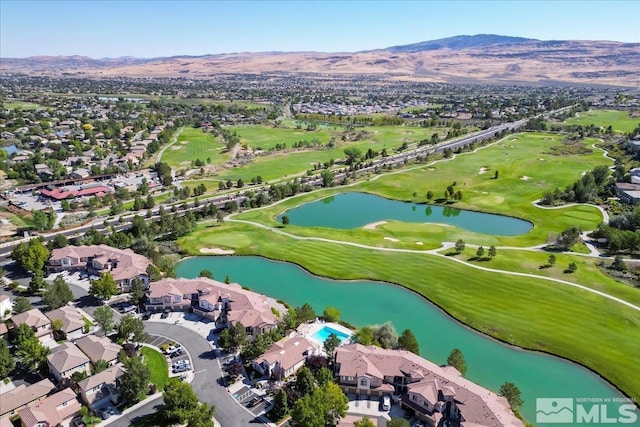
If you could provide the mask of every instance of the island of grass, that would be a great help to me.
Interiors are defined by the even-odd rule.
[[[619,110],[591,110],[589,111],[577,113],[575,117],[569,119],[565,122],[570,125],[578,125],[587,126],[592,125],[603,128],[611,126],[613,131],[618,132],[629,133],[631,132],[640,125],[640,116],[632,116],[629,111]]]
[[[153,348],[143,346],[140,351],[144,359],[145,365],[149,368],[151,376],[150,382],[157,386],[157,390],[162,390],[168,380],[168,367],[165,356]]]
[[[635,379],[635,356],[640,350],[640,311],[591,292],[548,280],[543,277],[561,277],[634,303],[638,302],[637,290],[606,277],[596,268],[594,259],[567,254],[558,257],[558,262],[578,262],[578,271],[568,278],[555,268],[537,272],[549,254],[500,250],[490,266],[497,271],[480,270],[474,265],[457,262],[451,257],[427,253],[426,249],[438,247],[443,240],[455,241],[462,236],[470,244],[523,247],[547,243],[549,235],[577,225],[586,230],[593,229],[604,219],[597,208],[583,205],[544,210],[531,203],[551,188],[564,187],[595,166],[612,164],[601,151],[592,147],[596,140],[584,140],[590,152],[577,155],[557,155],[549,148],[562,143],[562,136],[553,134],[516,134],[472,154],[462,155],[453,160],[415,166],[354,185],[349,190],[370,192],[390,198],[424,203],[426,191],[444,191],[454,180],[464,195],[456,207],[516,216],[531,221],[535,228],[521,236],[489,236],[431,224],[409,227],[392,221],[371,229],[342,230],[305,228],[290,224],[278,234],[253,224],[226,221],[223,225],[201,224],[190,236],[180,239],[179,244],[191,254],[200,254],[201,247],[225,247],[243,255],[261,255],[272,259],[295,262],[317,275],[340,279],[360,279],[381,280],[399,284],[420,293],[460,321],[495,338],[526,348],[555,354],[577,362],[595,371],[630,396],[640,398],[640,385]],[[345,190],[341,188],[320,191],[284,201],[274,206],[237,215],[236,219],[277,227],[276,215],[291,207]],[[532,272],[540,277],[511,276],[509,272]],[[410,252],[393,252],[382,250],[388,247],[414,249]],[[313,238],[336,239],[335,243]],[[397,241],[385,240],[391,234]],[[340,242],[363,244],[359,247]],[[438,233],[430,234],[439,226]]]

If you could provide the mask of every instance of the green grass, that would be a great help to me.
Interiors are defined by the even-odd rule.
[[[140,351],[144,358],[144,362],[149,369],[151,374],[151,382],[157,386],[158,390],[163,390],[164,386],[168,380],[168,367],[165,356],[163,356],[160,352],[148,347],[143,347]]]
[[[199,248],[219,246],[235,249],[238,254],[247,255],[251,254],[298,263],[315,274],[332,278],[381,280],[399,284],[414,290],[438,305],[458,320],[482,332],[521,347],[548,352],[576,361],[594,370],[633,397],[640,397],[640,383],[633,379],[636,366],[635,356],[640,350],[640,313],[615,302],[585,291],[536,278],[517,277],[477,270],[444,257],[411,253],[384,252],[323,242],[298,241],[244,224],[226,222],[222,227],[200,225],[197,231],[179,241],[182,248],[193,254],[199,254]],[[510,256],[499,254],[493,262],[508,262]],[[543,261],[535,259],[533,265]],[[577,274],[582,274],[580,265]]]
[[[204,132],[200,129],[189,128],[185,128],[178,138],[177,142],[165,150],[162,156],[162,161],[167,163],[172,167],[177,169],[184,168],[191,168],[191,162],[199,159],[206,162],[209,157],[211,160],[211,164],[221,164],[230,159],[230,154],[226,153],[224,144],[220,143],[220,138]]]
[[[611,125],[614,131],[629,133],[633,131],[636,127],[640,125],[640,117],[631,118],[627,111],[609,110],[589,110],[591,111],[577,113],[576,117],[568,119],[565,123],[573,125],[581,125],[586,126],[592,124],[599,127],[606,128]]]
[[[46,108],[41,105],[36,103],[20,101],[12,101],[8,102],[4,101],[3,104],[5,108],[10,109],[20,109],[24,111],[37,110],[42,110]]]

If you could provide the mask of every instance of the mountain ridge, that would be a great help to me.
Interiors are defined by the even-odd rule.
[[[323,52],[248,52],[195,55],[181,55],[151,58],[122,57],[96,59],[80,55],[56,56],[37,56],[25,58],[0,58],[0,74],[17,74],[97,78],[122,77],[183,77],[203,79],[222,73],[247,73],[251,74],[277,72],[302,73],[320,73],[332,75],[355,74],[376,74],[387,78],[441,82],[456,82],[467,81],[504,84],[515,81],[543,84],[551,82],[586,84],[602,84],[631,87],[640,85],[640,44],[609,41],[570,40],[542,40],[487,34],[479,34],[474,36],[457,36],[441,39],[366,51],[329,53]]]

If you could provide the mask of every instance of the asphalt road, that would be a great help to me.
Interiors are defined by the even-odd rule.
[[[200,335],[184,327],[158,322],[145,322],[146,331],[151,334],[165,336],[181,344],[189,353],[192,359],[195,376],[191,386],[201,402],[216,405],[215,416],[223,427],[250,426],[254,424],[263,424],[257,418],[247,411],[230,396],[225,387],[218,385],[217,381],[222,375],[218,361],[214,357],[209,343]],[[156,412],[156,406],[162,403],[161,398],[152,401],[111,423],[110,426],[119,427],[129,426],[130,419]]]

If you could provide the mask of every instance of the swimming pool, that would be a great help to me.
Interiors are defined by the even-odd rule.
[[[340,331],[331,327],[327,325],[323,325],[319,330],[312,335],[313,339],[320,342],[324,342],[331,334],[335,334],[340,341],[340,345],[350,338],[350,334]]]

